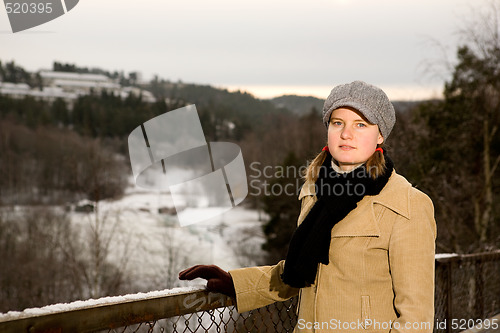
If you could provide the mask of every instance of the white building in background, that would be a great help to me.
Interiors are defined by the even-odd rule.
[[[27,84],[23,83],[15,84],[17,83],[4,82],[0,82],[0,94],[7,95],[8,95],[13,98],[24,98],[24,96],[29,95],[31,90],[30,86]]]
[[[56,87],[62,88],[63,91],[78,93],[78,95],[89,95],[92,91],[96,92],[100,92],[103,90],[114,93],[119,94],[121,87],[118,83],[113,82],[113,80],[104,75],[99,74],[76,73],[70,72],[40,71],[43,86]]]
[[[71,109],[75,100],[78,98],[78,94],[71,92],[65,92],[62,88],[56,87],[45,87],[41,90],[37,89],[31,89],[30,86],[24,83],[19,83],[19,84],[7,82],[0,82],[0,94],[8,96],[12,98],[21,99],[25,98],[26,96],[30,96],[36,99],[40,99],[45,100],[51,103],[60,98],[66,102],[67,106]]]
[[[26,84],[22,83],[18,84],[6,82],[0,82],[0,94],[20,99],[26,96],[30,96],[52,102],[59,98],[63,99],[71,110],[74,103],[79,96],[89,95],[93,92],[98,94],[104,90],[125,99],[131,94],[138,96],[142,96],[142,100],[149,103],[154,103],[156,100],[151,92],[135,87],[123,87],[105,75],[99,74],[75,73],[69,72],[39,71],[42,82],[43,90],[32,89]]]

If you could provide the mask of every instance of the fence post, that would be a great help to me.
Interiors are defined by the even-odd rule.
[[[453,261],[451,260],[446,263],[446,300],[447,300],[446,305],[446,319],[447,323],[446,328],[447,333],[451,333],[452,331],[451,327],[452,311],[452,306],[453,302],[452,295],[452,269]]]
[[[483,267],[483,260],[479,259],[474,260],[475,266],[475,283],[476,287],[475,304],[475,309],[477,318],[483,318],[485,313],[484,312],[483,292],[484,290]]]

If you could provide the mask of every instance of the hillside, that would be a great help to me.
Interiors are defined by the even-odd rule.
[[[242,126],[245,130],[258,128],[265,123],[263,120],[266,116],[284,114],[290,114],[290,110],[268,100],[261,100],[246,92],[237,91],[235,92],[230,92],[226,89],[217,88],[209,85],[190,84],[178,82],[174,83],[167,81],[156,81],[154,80],[149,83],[141,86],[150,91],[159,99],[165,99],[168,104],[195,104],[202,118],[204,110],[210,110],[211,115],[232,122],[237,126]]]
[[[310,96],[284,95],[282,96],[270,99],[269,101],[279,108],[284,108],[289,110],[298,115],[304,115],[310,112],[314,108],[318,113],[322,110],[324,101],[325,100]]]

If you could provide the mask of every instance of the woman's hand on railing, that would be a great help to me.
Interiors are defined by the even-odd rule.
[[[219,267],[215,265],[195,265],[179,273],[179,279],[184,280],[192,280],[196,278],[202,278],[207,280],[207,290],[221,293],[227,295],[231,297],[235,297],[235,290],[233,281],[231,275],[227,272],[223,270]]]

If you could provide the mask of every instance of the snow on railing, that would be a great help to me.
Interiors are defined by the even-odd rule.
[[[233,305],[233,300],[222,294],[207,292],[203,286],[180,288],[121,296],[107,297],[63,304],[50,305],[40,308],[27,309],[21,312],[12,311],[4,314],[0,314],[0,332],[87,332],[101,330],[108,330],[120,327],[182,315],[199,311],[205,311]]]
[[[12,311],[5,314],[0,314],[0,333],[36,332],[40,333],[65,332],[93,332],[97,331],[118,332],[246,332],[254,331],[277,332],[291,332],[296,322],[296,296],[289,301],[275,303],[263,308],[241,314],[237,313],[233,299],[221,294],[206,291],[204,286],[186,288],[179,288],[167,290],[113,297],[106,297],[94,300],[78,301],[66,304],[58,304],[39,308],[27,309],[21,312]]]

